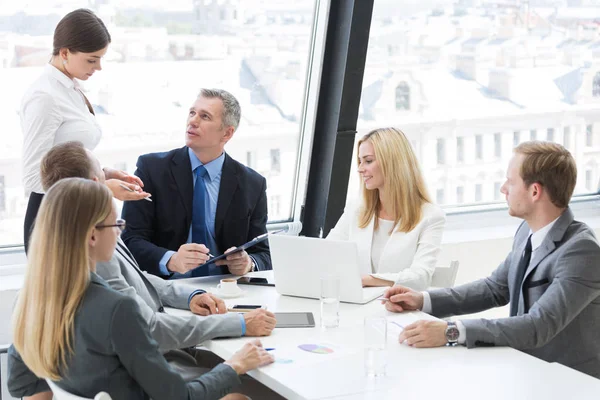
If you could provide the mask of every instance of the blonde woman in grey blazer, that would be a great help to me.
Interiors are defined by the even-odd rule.
[[[243,316],[236,314],[226,314],[225,304],[220,299],[208,294],[194,286],[183,282],[168,281],[141,271],[136,261],[120,238],[118,238],[116,250],[108,262],[97,262],[96,267],[96,274],[104,280],[111,288],[136,300],[143,318],[147,322],[150,332],[170,366],[186,381],[194,379],[212,369],[223,360],[208,351],[193,348],[198,344],[216,337],[263,336],[270,334],[274,326],[274,315],[264,310],[256,310]],[[98,159],[78,142],[67,142],[56,146],[48,152],[42,161],[41,168],[42,183],[46,191],[59,180],[71,177],[85,178],[103,182],[104,178]],[[278,398],[276,394],[245,374],[242,378],[241,391],[252,396],[261,397]],[[33,376],[27,391],[39,393],[49,390],[44,380],[37,381]],[[190,310],[199,315],[183,316],[170,315],[164,312],[164,306]],[[204,318],[212,313],[225,315],[214,315]]]
[[[14,397],[31,396],[48,390],[39,383],[40,379],[49,379],[62,389],[79,396],[90,398],[100,391],[106,391],[114,400],[171,399],[218,399],[227,395],[240,383],[239,375],[259,366],[273,361],[273,357],[264,350],[259,341],[248,343],[231,358],[210,371],[187,382],[169,366],[149,332],[136,300],[112,290],[95,272],[97,262],[106,262],[112,257],[120,231],[125,227],[125,221],[118,220],[112,194],[105,186],[87,179],[69,178],[58,182],[49,189],[42,203],[32,238],[32,248],[28,263],[26,279],[14,312],[14,346],[9,349],[9,391]]]
[[[103,278],[111,288],[135,299],[154,339],[158,342],[160,348],[169,364],[173,368],[187,381],[209,371],[223,360],[209,351],[195,348],[200,343],[218,337],[260,336],[270,335],[276,323],[272,313],[262,309],[243,314],[230,313],[226,314],[225,304],[219,299],[181,280],[166,280],[141,270],[123,241],[119,237],[116,249],[110,261],[97,263],[97,274]],[[241,378],[242,385],[236,390],[253,398],[270,399],[282,399],[279,395],[249,376],[244,374]],[[205,315],[176,316],[164,312],[164,306],[191,310],[195,313]],[[210,314],[216,311],[220,314]]]
[[[489,277],[454,288],[421,293],[402,287],[390,288],[385,295],[391,300],[385,303],[388,310],[398,312],[419,308],[438,317],[475,313],[510,303],[510,317],[492,320],[482,319],[461,320],[456,323],[420,321],[406,327],[398,339],[416,347],[433,347],[448,344],[464,344],[469,348],[481,346],[510,346],[550,362],[557,362],[600,379],[600,246],[593,232],[586,224],[576,221],[568,205],[576,183],[576,168],[574,159],[568,151],[558,144],[543,142],[527,142],[518,146],[508,168],[507,179],[501,190],[507,197],[510,214],[524,219],[515,236],[511,253]]]

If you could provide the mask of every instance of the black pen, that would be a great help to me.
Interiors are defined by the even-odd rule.
[[[120,183],[119,186],[120,186],[125,189],[131,192],[135,192],[134,190],[125,185]],[[145,197],[144,200],[146,200],[152,202],[152,201],[149,197]]]

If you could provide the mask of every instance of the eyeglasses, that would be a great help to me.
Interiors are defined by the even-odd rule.
[[[125,229],[126,225],[126,221],[123,219],[117,219],[116,222],[116,224],[104,225],[97,225],[94,227],[98,229],[114,227],[118,227],[121,232]]]

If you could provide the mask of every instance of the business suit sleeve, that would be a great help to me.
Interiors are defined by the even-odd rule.
[[[128,372],[138,383],[149,397],[155,399],[172,399],[176,400],[191,399],[214,399],[223,397],[230,392],[233,388],[241,383],[238,375],[232,368],[224,364],[220,364],[209,372],[187,383],[167,363],[165,359],[159,351],[157,343],[150,337],[146,325],[135,301],[125,296],[115,308],[111,320],[110,332],[111,338],[111,346]]]
[[[600,296],[600,270],[597,263],[600,258],[600,249],[594,237],[577,239],[574,238],[562,246],[567,246],[556,261],[557,268],[555,277],[546,290],[530,309],[528,313],[520,316],[491,320],[484,319],[464,320],[463,323],[466,329],[466,343],[468,347],[475,347],[481,344],[492,344],[511,347],[522,350],[537,348],[546,344],[560,332],[591,302]]]
[[[156,289],[163,304],[170,307],[181,309],[189,310],[189,298],[192,293],[198,290],[204,290],[186,283],[181,280],[166,280],[145,272],[144,275]]]
[[[39,393],[51,391],[45,380],[37,377],[27,366],[23,361],[20,355],[12,344],[8,350],[7,358],[8,376],[7,388],[12,397],[18,398],[32,396]]]
[[[431,285],[431,281],[434,273],[440,248],[446,219],[442,209],[438,209],[424,221],[424,226],[421,233],[418,238],[417,247],[410,267],[395,273],[388,273],[372,274],[374,277],[394,282],[401,285],[409,287],[415,290],[425,290]]]
[[[346,208],[333,229],[332,228],[326,238],[327,239],[343,241],[348,241],[350,238],[350,227],[351,219],[348,215],[348,209]]]
[[[159,262],[168,249],[155,245],[152,241],[156,216],[157,200],[152,202],[144,201],[128,201],[124,202],[122,213],[123,218],[127,221],[127,226],[122,235],[123,240],[136,259],[140,266],[152,274],[159,276],[168,277],[162,273],[159,267]],[[144,156],[138,158],[135,174],[144,182],[144,190],[149,193],[154,193],[154,184],[145,170]]]
[[[96,273],[105,280],[111,288],[135,300],[139,307],[139,311],[147,325],[153,338],[158,342],[161,352],[195,346],[216,337],[238,337],[242,335],[239,317],[234,314],[215,315],[208,317],[201,317],[193,315],[187,316],[177,316],[154,310],[136,291],[134,287],[129,284],[121,272],[118,258],[114,255],[109,262],[97,263]],[[162,300],[161,288],[167,287],[171,281],[167,281],[149,274],[145,274],[152,284],[157,283],[156,287]],[[187,289],[182,292],[180,303],[183,303],[183,298]],[[187,308],[187,298],[185,299],[185,307],[180,308]],[[167,291],[163,288],[162,292]]]
[[[248,240],[250,240],[258,236],[267,232],[266,226],[268,219],[266,188],[266,179],[261,176],[260,195],[257,203],[250,217],[249,225]],[[257,265],[258,270],[272,270],[270,251],[268,241],[266,240],[259,243],[248,250],[248,254],[252,255]]]

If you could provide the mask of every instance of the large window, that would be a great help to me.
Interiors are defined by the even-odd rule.
[[[400,82],[396,88],[396,110],[410,110],[410,88],[406,82]]]
[[[34,81],[50,58],[53,29],[64,14],[78,7],[92,8],[104,21],[112,36],[112,43],[103,62],[103,70],[81,84],[86,95],[94,107],[103,132],[102,140],[94,152],[104,165],[122,168],[133,174],[138,156],[145,153],[163,151],[183,146],[187,111],[201,87],[223,88],[234,94],[242,105],[241,125],[225,149],[235,159],[253,168],[267,178],[270,222],[291,219],[295,190],[300,132],[304,116],[306,81],[313,27],[314,1],[290,2],[279,0],[246,0],[242,1],[198,0],[143,1],[139,0],[80,1],[32,0],[24,3],[24,8],[2,2],[1,11],[0,84],[2,88],[0,118],[3,124],[2,143],[0,147],[0,176],[6,177],[0,188],[3,207],[0,211],[0,246],[22,243],[22,230],[26,201],[22,184],[21,161],[22,137],[18,115],[21,98],[29,85]]]
[[[594,77],[593,81],[593,85],[592,92],[593,97],[600,97],[600,72],[597,72]]]
[[[456,200],[457,204],[462,204],[464,201],[464,186],[457,186],[456,191]]]
[[[476,135],[475,138],[475,156],[476,160],[483,160],[483,135]]]
[[[494,136],[494,154],[496,158],[501,158],[502,156],[502,134],[500,133],[495,133]]]
[[[571,128],[569,127],[564,127],[563,134],[563,146],[567,148],[569,150],[571,150]]]
[[[464,138],[462,137],[457,137],[457,146],[456,150],[457,158],[457,163],[460,163],[464,162]]]
[[[375,0],[369,40],[363,88],[372,88],[376,82],[379,91],[364,90],[358,124],[358,136],[378,127],[393,126],[403,131],[413,143],[432,197],[444,205],[504,202],[504,196],[499,193],[512,149],[520,143],[532,139],[552,141],[563,144],[574,154],[580,172],[575,195],[598,191],[594,179],[600,175],[596,164],[589,164],[591,159],[600,159],[600,146],[590,146],[595,140],[586,127],[600,121],[600,72],[592,66],[600,61],[600,55],[590,44],[595,42],[597,30],[577,12],[567,13],[570,2],[554,2],[552,12],[548,12],[548,2],[488,1],[411,1]],[[399,82],[405,82],[410,89],[410,107],[400,109]],[[586,185],[586,167],[593,168]],[[356,192],[350,191],[349,198],[355,197]]]
[[[537,130],[533,129],[530,132],[530,140],[538,140],[537,134]]]
[[[437,140],[437,164],[441,165],[446,163],[445,159],[446,161],[445,152],[446,152],[445,139],[441,138]]]

